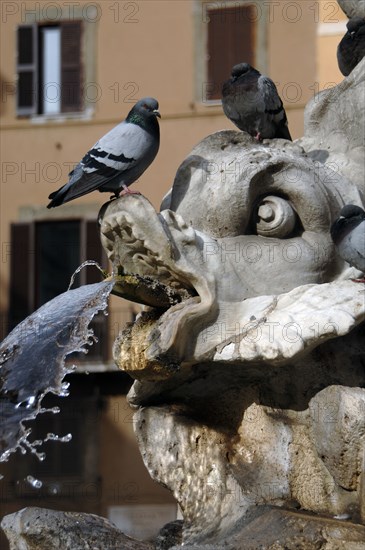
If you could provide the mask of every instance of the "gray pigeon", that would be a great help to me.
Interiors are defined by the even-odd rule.
[[[96,190],[103,192],[113,192],[117,198],[121,191],[130,192],[128,186],[138,179],[153,161],[159,149],[160,138],[159,125],[156,117],[160,117],[157,100],[153,98],[145,98],[138,101],[129,113],[126,119],[102,137],[86,154],[78,165],[69,174],[70,178],[69,182],[56,191],[49,195],[50,202],[46,208],[52,208]]]
[[[347,205],[342,208],[339,218],[333,224],[330,231],[332,239],[340,256],[352,266],[365,273],[365,211],[360,207],[353,205]],[[358,280],[365,282],[365,278]]]
[[[240,130],[245,131],[258,140],[269,138],[275,138],[292,139],[288,128],[286,114],[283,105],[273,81],[259,72],[247,63],[241,63],[233,67],[230,79],[223,84],[222,93],[222,102],[224,113]]]
[[[344,76],[348,76],[359,62],[361,61],[365,54],[365,18],[359,17],[353,17],[348,21],[347,26],[348,31],[346,33],[339,44],[337,50],[337,57],[339,69]]]

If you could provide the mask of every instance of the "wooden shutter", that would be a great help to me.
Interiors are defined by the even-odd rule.
[[[61,25],[61,112],[76,112],[82,110],[82,99],[81,97],[82,77],[81,47],[82,21],[62,21]]]
[[[10,270],[10,296],[8,316],[8,330],[9,332],[20,322],[33,312],[34,308],[33,276],[34,270],[34,245],[33,241],[34,229],[33,224],[29,223],[18,223],[11,225],[11,247]]]
[[[221,99],[221,90],[223,82],[230,77],[232,67],[241,62],[245,62],[255,65],[255,11],[253,6],[246,6],[238,5],[235,7],[208,10],[209,21],[208,26],[208,83],[206,95],[207,100]]]
[[[17,98],[16,111],[18,115],[23,116],[36,114],[38,101],[38,79],[37,75],[38,53],[38,46],[37,25],[24,25],[17,28]]]

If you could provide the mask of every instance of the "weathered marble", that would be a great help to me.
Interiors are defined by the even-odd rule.
[[[264,507],[252,515],[250,523],[242,527],[238,525],[235,531],[226,538],[212,544],[187,544],[183,546],[184,550],[364,550],[365,527],[349,522],[319,517],[306,513],[280,509],[272,509]],[[178,550],[182,546],[174,546],[169,550]]]
[[[0,525],[7,535],[10,545],[10,550],[114,550],[118,549],[129,550],[151,550],[155,547],[150,543],[138,541],[126,536],[111,523],[104,518],[91,514],[72,512],[63,512],[35,507],[29,507],[4,517]]]
[[[287,543],[291,537],[302,548],[361,548],[365,520],[364,475],[365,391],[364,349],[365,287],[350,280],[359,273],[338,258],[328,232],[343,203],[363,204],[363,166],[364,146],[360,123],[354,130],[353,120],[363,121],[364,99],[361,95],[364,61],[346,80],[330,92],[322,93],[307,111],[306,136],[297,143],[269,139],[260,144],[242,132],[220,131],[199,143],[179,168],[172,189],[164,199],[159,215],[142,196],[125,196],[105,207],[101,220],[102,242],[111,260],[144,280],[147,288],[154,279],[187,295],[178,303],[166,308],[146,307],[134,323],[120,334],[113,349],[118,366],[137,379],[128,397],[136,410],[136,432],[143,458],[152,477],[172,490],[184,514],[183,541],[186,548],[207,544],[216,549],[236,541],[232,548],[295,548]],[[253,528],[253,516],[264,514],[267,507],[283,509],[265,516],[269,531]],[[281,525],[292,517],[290,536]],[[318,515],[306,521],[299,510]],[[331,533],[341,533],[340,542]],[[248,547],[248,533],[253,535]]]
[[[322,164],[338,174],[342,174],[358,185],[363,201],[365,200],[365,169],[364,158],[365,136],[364,130],[365,126],[365,110],[364,106],[365,84],[365,57],[342,82],[338,85],[322,91],[311,99],[305,108],[305,136],[298,141],[314,161]],[[330,179],[331,171],[327,174]]]

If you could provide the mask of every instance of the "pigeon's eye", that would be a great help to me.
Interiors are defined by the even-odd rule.
[[[284,198],[276,196],[266,196],[259,201],[256,210],[256,216],[255,220],[256,224],[256,231],[258,235],[269,237],[286,238],[293,236],[296,228],[300,225],[297,214],[289,202]]]

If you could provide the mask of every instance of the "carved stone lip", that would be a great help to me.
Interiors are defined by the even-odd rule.
[[[195,289],[184,287],[177,279],[175,285],[161,283],[157,278],[149,276],[142,276],[135,273],[133,274],[119,274],[113,277],[115,284],[113,288],[112,294],[143,305],[147,308],[154,308],[158,309],[161,315],[167,309],[196,295]]]

